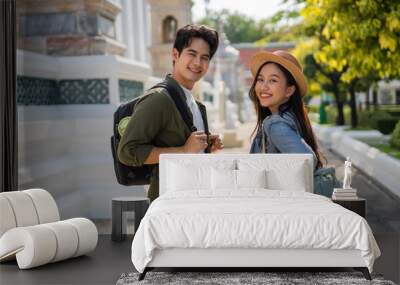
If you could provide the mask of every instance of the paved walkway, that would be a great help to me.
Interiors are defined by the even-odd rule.
[[[356,168],[353,168],[352,187],[356,188],[359,196],[367,200],[367,220],[371,227],[374,233],[378,233],[393,232],[400,233],[400,203],[398,198],[394,197],[392,193],[376,183],[369,177]],[[323,147],[323,152],[328,160],[328,165],[335,167],[338,179],[343,180],[344,164],[343,162],[345,159]]]
[[[384,189],[384,188],[373,181],[366,175],[355,168],[353,169],[352,186],[357,189],[359,196],[367,200],[367,220],[371,227],[374,233],[400,233],[400,199],[396,199],[391,195],[389,191]],[[240,126],[237,130],[238,138],[243,140],[243,147],[237,148],[224,149],[221,153],[248,153],[250,148],[250,142],[249,137],[256,123],[248,123]],[[339,180],[343,180],[344,166],[344,161],[345,159],[334,153],[327,148],[321,145],[323,153],[328,161],[327,166],[335,167],[336,171],[336,175]]]

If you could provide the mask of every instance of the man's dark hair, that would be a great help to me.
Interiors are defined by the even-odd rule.
[[[182,50],[190,45],[193,38],[200,38],[207,42],[209,46],[210,52],[210,59],[212,58],[218,48],[219,40],[218,32],[211,28],[203,25],[199,25],[189,24],[179,29],[177,32],[174,44],[174,48],[176,48],[181,55]]]

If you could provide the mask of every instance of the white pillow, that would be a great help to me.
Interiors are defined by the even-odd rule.
[[[262,169],[266,170],[267,189],[276,190],[305,191],[311,187],[312,183],[311,179],[312,179],[310,172],[312,172],[306,160],[302,159],[294,159],[289,156],[284,157],[270,157],[267,159],[238,159],[238,166],[239,170],[256,171]]]
[[[268,189],[278,190],[299,191],[307,191],[308,180],[307,177],[307,166],[305,162],[301,163],[292,164],[290,168],[281,169],[277,168],[268,169],[267,173]]]
[[[167,165],[166,191],[178,191],[193,190],[212,191],[211,177],[212,179],[212,169],[234,169],[235,167],[236,161],[223,159],[211,162],[206,160],[202,161],[196,161],[185,159],[173,161],[169,161]]]
[[[169,176],[167,180],[167,191],[183,191],[188,190],[207,189],[211,189],[211,177],[210,173],[211,171],[210,167],[202,166],[195,166],[193,165],[189,166],[182,164],[170,163],[168,171]]]
[[[262,169],[264,170],[236,170],[236,174],[237,188],[266,188],[268,187],[267,182],[267,173],[266,169]]]
[[[211,167],[211,175],[212,187],[211,185],[212,190],[226,190],[231,191],[236,190],[236,170],[228,169],[218,169],[213,167],[212,169]]]
[[[212,188],[215,191],[231,191],[238,190],[242,188],[267,188],[266,170],[238,170],[222,169],[218,169],[212,168],[211,174]]]

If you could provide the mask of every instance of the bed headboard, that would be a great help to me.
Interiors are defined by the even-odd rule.
[[[171,165],[176,164],[183,164],[189,166],[210,166],[210,168],[214,165],[222,163],[232,162],[234,169],[240,169],[243,167],[251,168],[252,166],[255,169],[261,166],[270,169],[279,169],[279,171],[285,174],[283,179],[292,179],[288,174],[293,167],[301,165],[301,169],[304,169],[305,185],[305,191],[313,193],[313,158],[311,154],[164,154],[160,155],[159,172],[159,194],[161,195],[167,191],[168,179],[172,179],[168,173],[168,169],[171,169]],[[288,171],[285,173],[286,168]]]

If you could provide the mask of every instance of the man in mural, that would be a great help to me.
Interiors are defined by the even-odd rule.
[[[166,88],[156,88],[148,90],[138,102],[119,145],[118,156],[121,162],[128,165],[136,166],[149,165],[153,167],[148,196],[152,202],[159,194],[159,183],[158,166],[160,153],[192,153],[213,152],[223,148],[222,142],[218,136],[209,134],[205,106],[199,102],[195,101],[191,91],[195,83],[201,79],[206,73],[210,62],[218,47],[218,33],[214,30],[205,26],[193,25],[188,25],[178,30],[173,47],[172,54],[173,72],[165,77],[164,83],[168,84],[178,94],[169,94]],[[188,111],[192,124],[192,129],[189,128],[171,95],[179,96],[185,102],[184,106]]]

